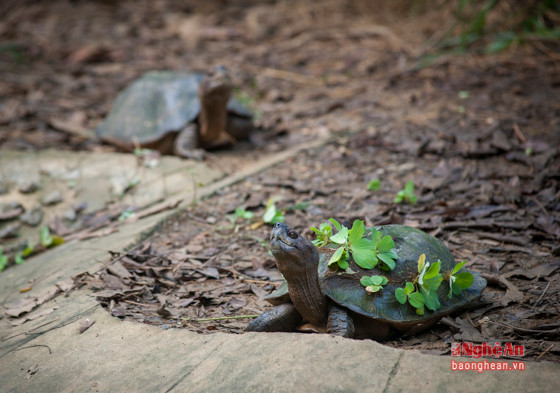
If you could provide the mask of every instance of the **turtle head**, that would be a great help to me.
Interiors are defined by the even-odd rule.
[[[277,267],[284,276],[288,285],[289,295],[297,310],[305,320],[319,326],[325,323],[328,309],[327,301],[320,287],[318,270],[319,258],[318,250],[311,242],[284,223],[276,223],[271,234],[271,251],[275,258]]]
[[[199,147],[209,148],[231,143],[235,141],[227,132],[227,104],[230,98],[233,86],[231,80],[225,67],[218,65],[208,71],[200,83],[198,89],[198,97],[201,104],[201,108],[199,116],[199,128],[198,143]]]
[[[278,268],[286,278],[293,276],[298,276],[305,275],[305,271],[317,272],[319,257],[317,249],[311,242],[284,223],[276,223],[273,228],[271,235],[271,251],[275,258]]]
[[[231,79],[225,67],[221,65],[218,65],[208,70],[199,86],[199,97],[202,102],[222,102],[227,103],[231,94],[232,88],[232,84]]]

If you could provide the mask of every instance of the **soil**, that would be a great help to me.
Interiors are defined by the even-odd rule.
[[[148,69],[205,70],[209,64],[225,64],[255,110],[260,131],[251,142],[213,153],[206,163],[231,173],[265,155],[325,136],[330,141],[320,148],[304,150],[293,158],[223,190],[163,223],[160,229],[125,254],[116,254],[111,263],[94,277],[81,276],[77,279],[97,291],[97,296],[112,315],[169,328],[188,328],[204,334],[219,331],[242,334],[249,319],[216,319],[257,315],[271,306],[262,299],[282,281],[266,246],[271,227],[261,220],[271,198],[289,225],[312,239],[309,228],[333,217],[350,226],[354,219],[365,219],[366,225],[403,224],[418,227],[443,240],[458,261],[465,260],[469,269],[483,273],[490,283],[476,308],[460,311],[424,333],[387,342],[393,346],[446,354],[452,341],[524,344],[526,359],[560,361],[560,176],[560,66],[557,41],[531,42],[496,55],[441,54],[427,67],[419,66],[451,16],[453,7],[425,11],[381,4],[374,10],[368,1],[262,2],[215,2],[112,2],[96,1],[4,2],[0,10],[6,16],[0,23],[0,148],[81,150],[94,151],[115,149],[96,140],[92,129],[102,120],[117,93]],[[395,204],[393,198],[410,179],[414,180],[417,204]],[[239,206],[255,214],[252,219],[237,217],[234,213]],[[381,189],[371,192],[367,187],[372,178],[381,180]]]

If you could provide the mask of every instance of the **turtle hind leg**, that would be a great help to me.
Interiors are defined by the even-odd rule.
[[[346,309],[336,306],[338,305],[331,304],[329,310],[328,320],[327,325],[327,331],[331,334],[335,335],[349,338],[354,337],[355,331],[354,326],[354,322],[352,317]]]
[[[198,160],[202,160],[205,155],[205,150],[198,148],[198,129],[197,124],[189,123],[178,133],[175,139],[173,150],[174,154],[181,157],[193,159]]]
[[[276,306],[271,310],[265,312],[251,322],[247,327],[247,331],[262,332],[286,332],[293,331],[302,320],[301,316],[297,311],[295,307],[292,303],[287,303]]]

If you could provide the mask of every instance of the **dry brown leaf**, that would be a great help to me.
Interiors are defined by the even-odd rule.
[[[58,309],[58,306],[50,308],[49,308],[35,312],[29,314],[16,320],[9,320],[9,323],[14,326],[20,326],[29,321],[31,321],[42,317],[50,314],[57,309]]]
[[[128,270],[122,265],[120,261],[117,261],[107,267],[107,270],[114,275],[123,278],[123,279],[132,277],[132,276]]]

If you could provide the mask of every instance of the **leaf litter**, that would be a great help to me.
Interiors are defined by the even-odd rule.
[[[226,5],[190,3],[179,9],[168,1],[148,3],[143,7],[128,1],[103,6],[88,2],[77,3],[69,12],[64,1],[22,5],[3,20],[0,31],[11,31],[27,72],[15,72],[12,57],[0,53],[0,65],[8,77],[0,79],[0,90],[7,99],[0,101],[0,148],[96,150],[115,150],[94,140],[90,131],[103,118],[117,92],[149,68],[185,68],[185,47],[189,52],[188,69],[204,70],[207,64],[220,62],[235,70],[236,83],[249,89],[259,111],[258,124],[264,129],[253,140],[258,149],[240,143],[231,151],[218,152],[208,163],[233,174],[255,154],[267,154],[327,135],[331,141],[320,149],[303,151],[279,165],[225,189],[169,220],[139,247],[114,255],[115,263],[94,276],[77,276],[75,285],[88,285],[111,315],[168,328],[181,327],[204,333],[219,331],[242,333],[248,320],[221,318],[257,315],[270,306],[261,299],[279,285],[280,277],[266,248],[270,227],[260,223],[270,198],[289,224],[311,238],[310,228],[334,216],[346,225],[359,218],[371,225],[398,223],[420,227],[443,240],[457,259],[492,278],[478,305],[452,316],[420,335],[387,342],[393,346],[448,354],[450,342],[461,339],[486,342],[507,341],[525,345],[528,359],[560,361],[559,325],[560,275],[558,269],[560,222],[558,100],[549,99],[557,93],[559,69],[553,42],[543,46],[529,44],[498,56],[471,55],[470,60],[445,56],[429,68],[415,68],[414,44],[433,26],[429,18],[406,18],[390,28],[381,25],[388,10],[370,13],[365,2],[339,2],[324,0],[311,3]],[[77,239],[114,232],[123,207],[85,217],[76,228],[59,225],[57,230]],[[6,305],[10,318],[24,318],[39,305],[64,291],[57,287],[38,297],[27,297],[19,304]],[[412,179],[418,200],[414,205],[393,203],[395,196]],[[253,219],[227,219],[239,206],[255,214]],[[84,19],[68,15],[96,15],[97,24],[74,24]],[[20,211],[12,207],[2,210],[2,219],[13,219]],[[382,183],[376,191],[367,190],[368,183],[375,178]],[[144,23],[159,14],[162,25]],[[134,16],[127,24],[119,20],[121,13]],[[69,66],[73,72],[60,73]]]

